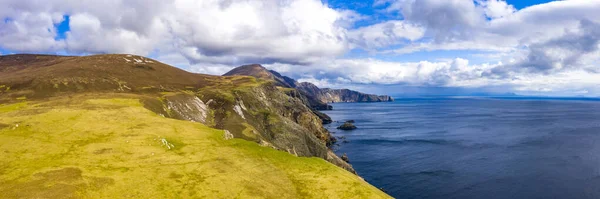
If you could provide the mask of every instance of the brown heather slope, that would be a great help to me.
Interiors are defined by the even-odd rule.
[[[270,147],[300,156],[320,157],[352,172],[353,168],[334,154],[327,147],[332,141],[331,135],[322,125],[321,119],[299,98],[292,97],[279,90],[272,82],[244,76],[227,77],[195,74],[143,57],[132,55],[98,55],[78,57],[72,56],[26,55],[0,56],[0,103],[10,103],[22,100],[45,100],[53,97],[79,94],[118,93],[128,93],[137,95],[143,102],[145,107],[162,116],[202,123],[210,127],[227,130],[235,137],[257,142],[264,146]]]
[[[183,70],[163,64],[157,61],[135,55],[98,55],[81,57],[41,55],[20,55],[0,56],[0,85],[6,85],[20,92],[16,94],[34,97],[43,97],[58,92],[112,91],[116,88],[120,91],[167,90],[181,89],[187,87],[199,87],[210,83],[209,79],[216,80],[220,79],[212,76],[189,73]]]

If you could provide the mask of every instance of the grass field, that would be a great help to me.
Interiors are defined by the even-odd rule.
[[[320,158],[302,158],[240,139],[225,140],[223,131],[209,128],[201,124],[165,118],[145,109],[136,96],[89,96],[63,97],[41,102],[32,101],[0,105],[0,198],[389,198],[383,192],[363,181],[359,177],[331,164]]]

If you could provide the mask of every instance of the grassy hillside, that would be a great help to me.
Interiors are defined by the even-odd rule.
[[[165,118],[144,108],[140,101],[144,96],[126,94],[96,95],[91,94],[68,97],[56,97],[41,102],[33,101],[0,105],[0,187],[0,198],[384,198],[389,197],[351,173],[333,165],[320,158],[302,158],[240,139],[225,140],[223,131],[210,128],[198,123]]]
[[[318,116],[299,98],[287,95],[276,87],[273,82],[244,76],[226,77],[195,74],[143,57],[131,55],[99,55],[79,57],[36,55],[0,55],[0,158],[0,198],[229,198],[374,198],[387,196],[352,173],[353,168],[325,146],[330,143],[330,134],[324,129]],[[225,137],[241,138],[226,140]]]
[[[287,95],[275,87],[276,82],[245,76],[223,77],[191,73],[141,56],[127,55],[61,56],[19,54],[15,55],[0,56],[0,103],[10,103],[23,99],[43,100],[55,96],[67,96],[86,93],[95,94],[128,93],[148,96],[151,98],[144,101],[145,107],[161,115],[171,118],[198,122],[214,128],[228,130],[234,137],[253,141],[301,156],[320,157],[354,173],[354,169],[326,147],[332,143],[331,134],[322,126],[321,115],[317,115],[306,104],[306,100]]]

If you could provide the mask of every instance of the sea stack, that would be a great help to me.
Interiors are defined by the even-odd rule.
[[[345,123],[337,128],[337,129],[344,130],[354,130],[358,128],[354,125],[355,124],[349,122],[345,122]]]

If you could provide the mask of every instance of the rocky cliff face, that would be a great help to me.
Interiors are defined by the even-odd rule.
[[[323,158],[349,171],[354,172],[353,168],[330,151],[328,147],[333,141],[331,134],[323,127],[321,118],[298,98],[291,97],[282,92],[271,82],[252,82],[257,80],[247,79],[245,84],[250,83],[255,85],[241,88],[215,87],[209,87],[201,89],[194,93],[169,93],[161,98],[162,107],[155,111],[169,117],[200,122],[212,127],[227,130],[233,137],[254,141],[263,146],[285,151],[298,156]]]
[[[312,98],[316,99],[324,103],[352,102],[390,102],[395,100],[392,97],[384,95],[380,96],[371,94],[366,94],[359,92],[347,89],[333,89],[325,88],[321,89],[311,83],[305,82],[301,82],[303,83],[298,83],[296,89],[304,93]]]
[[[366,94],[351,90],[347,89],[330,89],[326,88],[321,90],[323,94],[320,97],[321,100],[329,103],[346,102],[387,102],[394,101],[392,97],[383,95],[381,96],[370,94]]]

